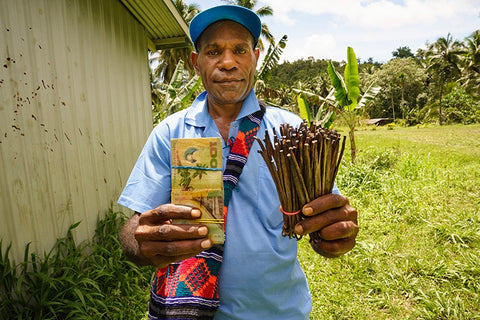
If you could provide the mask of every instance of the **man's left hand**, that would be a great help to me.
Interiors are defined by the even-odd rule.
[[[357,235],[359,229],[357,219],[357,213],[356,209],[350,206],[348,198],[342,195],[332,193],[320,197],[311,201],[302,208],[302,213],[306,218],[295,226],[295,234],[304,235],[317,231],[322,241],[312,241],[312,247],[318,253],[326,257],[337,257],[342,255],[351,250],[355,245]]]

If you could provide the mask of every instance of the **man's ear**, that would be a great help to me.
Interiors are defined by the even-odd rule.
[[[192,51],[191,54],[191,60],[194,68],[197,75],[201,75],[200,74],[198,67],[198,53],[194,51]]]
[[[258,63],[258,61],[260,54],[260,50],[261,49],[258,48],[254,49],[254,53],[256,58],[256,62]]]

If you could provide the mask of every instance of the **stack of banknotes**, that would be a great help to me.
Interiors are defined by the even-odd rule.
[[[214,244],[224,244],[224,236],[223,201],[224,196],[222,174],[222,145],[221,138],[195,138],[171,139],[172,178],[171,203],[186,205],[200,209],[202,213],[200,218],[192,220],[184,219],[174,219],[172,223],[179,224],[199,224],[206,225],[209,229],[209,237]]]

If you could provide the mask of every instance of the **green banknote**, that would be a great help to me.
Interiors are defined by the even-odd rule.
[[[224,244],[224,236],[223,201],[224,196],[222,174],[222,144],[220,138],[184,138],[184,139],[171,139],[172,179],[171,203],[191,206],[201,210],[202,215],[199,219],[191,220],[174,219],[173,223],[182,224],[201,224],[206,225],[209,229],[209,236],[214,244]]]

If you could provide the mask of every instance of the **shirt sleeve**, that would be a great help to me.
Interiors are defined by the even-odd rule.
[[[152,209],[162,204],[170,203],[171,181],[170,135],[167,124],[159,124],[152,132],[149,137],[133,169],[125,187],[118,201],[119,204],[133,210],[141,213]]]

